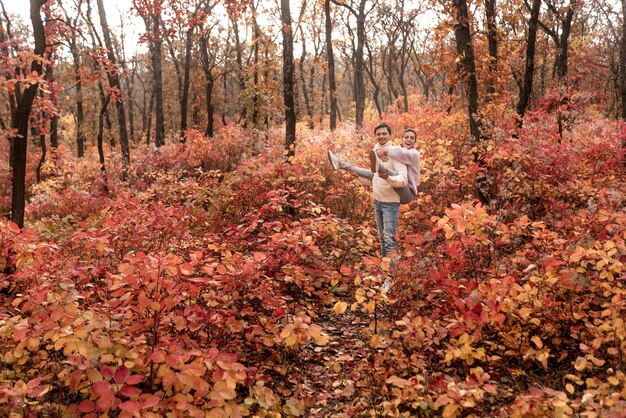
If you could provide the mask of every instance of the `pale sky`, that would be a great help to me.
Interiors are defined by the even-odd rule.
[[[144,30],[144,25],[140,18],[131,13],[132,0],[103,0],[108,23],[111,29],[119,36],[120,30],[120,15],[124,16],[125,22],[124,32],[127,39],[125,43],[128,56],[132,55],[135,50],[144,48],[138,43],[139,32]],[[20,15],[27,25],[31,28],[30,17],[30,4],[29,0],[2,0],[7,11],[10,14],[14,13]],[[99,26],[99,21],[97,15],[97,8],[94,1],[93,8],[93,17],[97,26]],[[69,5],[73,3],[72,1],[64,0],[64,4]]]

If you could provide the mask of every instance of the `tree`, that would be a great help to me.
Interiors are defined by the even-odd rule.
[[[622,115],[621,113],[622,120],[626,122],[626,0],[622,0],[622,41],[620,45],[619,65],[620,81],[620,91],[622,98]],[[626,148],[626,142],[624,142],[624,148]]]
[[[153,83],[152,90],[154,95],[156,116],[155,137],[155,144],[158,148],[165,144],[164,102],[163,97],[162,56],[161,10],[162,8],[162,0],[133,0],[134,7],[143,19],[146,27],[146,39],[148,43],[151,58],[153,78]]]
[[[18,81],[15,96],[15,111],[12,115],[12,121],[11,126],[14,131],[12,157],[13,164],[12,177],[12,191],[11,220],[22,229],[24,225],[24,219],[26,186],[25,182],[26,174],[27,144],[29,119],[34,100],[39,87],[39,78],[43,70],[42,60],[46,49],[46,37],[43,22],[41,16],[41,9],[48,0],[30,0],[30,17],[33,29],[34,47],[30,72],[26,74],[26,83],[21,92],[22,83]]]
[[[531,13],[528,26],[528,37],[526,45],[526,52],[525,71],[519,94],[519,99],[516,110],[518,115],[517,124],[518,128],[523,127],[523,118],[528,107],[532,90],[535,65],[534,66],[536,38],[538,26],[539,15],[541,4],[541,0],[533,0],[533,4],[531,9]]]
[[[285,121],[285,143],[286,157],[289,158],[295,155],[296,129],[296,121],[294,91],[294,69],[293,46],[293,36],[291,24],[291,20],[289,0],[281,0],[281,16],[283,40],[283,86]]]
[[[457,50],[459,57],[459,69],[465,82],[468,103],[467,106],[472,144],[475,150],[473,155],[474,161],[478,163],[480,167],[484,167],[484,158],[481,143],[483,139],[482,127],[478,105],[479,101],[479,96],[473,45],[472,43],[469,25],[469,17],[466,0],[454,0],[455,12],[456,12],[454,28]],[[485,204],[489,203],[489,198],[486,179],[482,174],[477,179],[476,186],[477,194],[481,202]]]
[[[129,167],[130,163],[130,154],[128,133],[126,123],[126,114],[117,66],[117,60],[114,53],[112,40],[106,17],[106,14],[104,9],[103,0],[97,0],[97,5],[104,39],[107,50],[107,56],[112,68],[107,73],[111,90],[109,94],[114,98],[116,104],[120,138],[120,143],[125,173]]]
[[[64,32],[65,37],[65,41],[69,49],[72,56],[76,94],[75,95],[76,109],[75,113],[76,127],[76,136],[77,156],[83,159],[85,150],[84,139],[84,121],[83,94],[82,90],[83,86],[81,74],[81,57],[78,40],[79,32],[77,28],[80,13],[76,13],[75,17],[70,17],[66,9],[61,5],[65,18],[65,23],[69,29]],[[75,4],[77,10],[81,10],[82,0],[78,0]]]
[[[337,90],[335,76],[335,66],[332,39],[332,24],[330,10],[330,0],[324,0],[325,24],[326,51],[327,55],[329,92],[330,110],[330,118],[329,125],[331,131],[336,130],[338,108],[337,97]]]
[[[365,22],[367,15],[372,9],[366,12],[366,8],[367,0],[360,0],[357,2],[353,1],[349,4],[338,0],[332,0],[335,4],[343,7],[348,10],[351,15],[356,19],[356,44],[353,51],[354,67],[354,90],[355,112],[355,122],[358,127],[362,127],[364,118],[365,102],[366,93],[365,90],[364,49],[366,40],[365,29]]]
[[[496,0],[485,0],[485,7],[487,30],[489,57],[489,75],[487,87],[488,99],[496,92],[495,87],[495,78],[498,66],[498,48],[497,37],[496,14]]]

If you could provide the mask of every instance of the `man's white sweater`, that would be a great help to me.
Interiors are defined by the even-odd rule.
[[[398,174],[394,176],[390,176],[386,179],[382,179],[376,172],[372,181],[373,193],[374,199],[380,202],[391,203],[393,202],[400,203],[400,198],[398,194],[394,189],[404,187],[408,185],[407,174],[407,166],[392,158],[390,158],[384,165]],[[391,141],[390,141],[383,145],[377,144],[374,149],[387,149],[392,146]]]

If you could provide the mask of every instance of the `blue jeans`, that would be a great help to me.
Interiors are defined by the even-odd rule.
[[[397,252],[397,244],[395,238],[396,230],[398,223],[400,203],[389,202],[381,202],[374,200],[374,210],[375,218],[381,245],[381,256],[384,257],[391,252]]]

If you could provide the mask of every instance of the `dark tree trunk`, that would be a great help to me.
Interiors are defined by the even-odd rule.
[[[622,10],[622,33],[620,49],[620,60],[619,64],[620,84],[620,92],[622,105],[621,110],[621,119],[626,122],[626,0],[621,0]],[[626,148],[626,142],[624,142],[624,148]]]
[[[104,188],[105,192],[108,192],[105,158],[103,144],[104,118],[108,105],[110,101],[110,97],[108,95],[101,104],[101,108],[99,113],[98,126],[97,145],[100,165]]]
[[[337,96],[337,91],[335,75],[335,67],[332,40],[332,24],[330,12],[330,0],[325,0],[324,4],[325,16],[325,26],[326,46],[328,69],[329,95],[330,103],[329,127],[331,131],[336,129],[338,109]]]
[[[129,118],[129,122],[130,138],[133,143],[137,142],[136,141],[135,126],[134,114],[134,110],[136,107],[135,101],[133,96],[134,92],[135,80],[137,65],[135,56],[133,64],[133,67],[128,85],[128,92],[129,102],[128,100],[129,110],[128,114]]]
[[[85,150],[84,141],[83,125],[84,121],[84,115],[82,91],[82,80],[80,74],[80,57],[77,50],[73,50],[72,54],[74,62],[74,74],[76,89],[76,134],[77,156],[83,159]]]
[[[192,42],[193,26],[187,30],[185,42],[185,51],[184,72],[182,89],[181,106],[180,140],[183,144],[185,141],[185,132],[187,129],[188,103],[189,99],[190,77],[191,55]]]
[[[496,9],[496,0],[485,0],[485,8],[486,16],[489,57],[489,77],[487,85],[487,98],[489,99],[495,92],[495,79],[498,65],[497,44]]]
[[[258,95],[259,73],[259,53],[260,31],[257,24],[256,17],[254,17],[253,45],[254,61],[253,86],[254,90],[253,95],[252,108],[252,123],[253,127],[257,127],[258,117]]]
[[[357,21],[357,46],[356,50],[354,78],[355,78],[355,105],[356,109],[355,122],[358,127],[363,127],[365,104],[365,93],[364,66],[364,60],[365,28],[365,10],[366,0],[360,0],[358,12],[356,17]]]
[[[33,102],[38,90],[39,83],[35,82],[27,87],[17,101],[17,107],[12,122],[12,129],[17,130],[17,137],[13,138],[12,202],[11,211],[11,221],[17,224],[19,228],[23,228],[24,224],[25,199],[26,191],[25,183],[26,171],[28,126],[28,124]],[[41,8],[47,0],[30,0],[30,17],[33,28],[33,33],[35,44],[33,53],[43,58],[46,47],[45,32],[41,15]],[[31,72],[42,73],[42,60],[34,60],[31,65]]]
[[[202,66],[205,78],[205,97],[207,117],[207,126],[205,130],[205,136],[209,137],[213,137],[214,133],[214,107],[212,101],[212,94],[214,86],[214,80],[210,70],[208,47],[208,44],[205,36],[200,37],[200,47]]]
[[[528,30],[528,37],[526,51],[526,60],[524,77],[520,91],[520,95],[517,110],[518,117],[517,124],[518,128],[523,127],[523,119],[529,103],[532,91],[534,70],[534,64],[536,40],[538,25],[538,21],[541,4],[541,0],[533,0]]]
[[[306,85],[305,71],[304,62],[306,58],[306,48],[303,42],[302,49],[302,55],[299,64],[299,69],[302,92],[306,110],[308,118],[308,126],[310,129],[314,129],[313,111],[309,95],[309,92]],[[311,93],[313,92],[311,89]]]
[[[296,121],[294,91],[294,70],[293,47],[293,37],[291,25],[291,17],[290,13],[289,0],[281,0],[281,14],[283,41],[283,88],[285,112],[285,143],[286,157],[289,158],[295,155],[296,129]]]
[[[58,149],[59,144],[58,141],[58,124],[59,118],[57,114],[52,115],[50,123],[50,145],[54,150]],[[52,61],[46,65],[46,73],[45,77],[49,84],[55,83],[54,74],[53,58],[50,55],[49,59]],[[54,107],[56,107],[58,103],[58,94],[52,87],[50,90],[50,99]],[[43,147],[45,148],[45,144]]]
[[[457,49],[460,59],[459,65],[461,73],[465,81],[467,91],[468,109],[468,114],[472,144],[475,150],[473,156],[474,161],[478,163],[480,167],[484,167],[484,152],[482,148],[483,135],[478,104],[479,98],[476,74],[474,51],[470,33],[468,12],[466,0],[455,0],[456,12],[457,12],[456,21],[454,28]],[[487,188],[487,180],[483,173],[478,175],[476,182],[476,191],[480,201],[484,204],[488,204],[490,200]]]
[[[562,22],[562,29],[557,47],[557,52],[555,65],[557,78],[566,83],[566,79],[568,71],[568,60],[569,38],[571,32],[571,28],[576,5],[575,0],[571,0],[565,17]]]
[[[242,47],[239,35],[237,20],[231,17],[231,22],[233,26],[233,29],[235,37],[236,58],[237,68],[239,89],[242,93],[246,88],[245,83],[244,71],[242,53]],[[240,116],[243,126],[246,127],[247,125],[247,109],[245,106],[240,109]]]
[[[373,55],[371,50],[368,45],[367,49],[368,51],[368,59],[369,67],[370,68],[366,67],[366,71],[371,83],[374,88],[373,97],[379,118],[382,118],[383,111],[379,96],[380,96],[381,89],[379,84],[376,80],[374,76],[374,71],[373,67],[374,63]]]
[[[150,95],[150,99],[147,117],[146,138],[146,144],[150,144],[152,126],[152,122],[154,110],[155,95],[154,88],[151,91]]]
[[[156,105],[155,145],[158,147],[164,146],[165,142],[164,111],[163,91],[162,68],[162,38],[160,32],[160,11],[159,11],[151,16],[153,25],[152,30],[153,41],[152,60],[154,83],[153,87]]]
[[[47,155],[47,151],[45,135],[41,133],[40,137],[40,141],[41,153],[40,159],[36,168],[36,179],[37,183],[41,183],[41,169],[43,165],[45,162]]]
[[[620,46],[619,63],[620,85],[620,94],[622,98],[622,112],[621,114],[622,120],[626,122],[626,0],[622,0],[622,42]],[[622,141],[622,147],[625,152],[626,150],[626,137]],[[624,154],[624,166],[626,166],[626,151]]]
[[[113,67],[112,71],[107,72],[108,77],[111,87],[118,90],[119,97],[116,97],[116,107],[118,120],[122,158],[125,173],[130,165],[130,154],[128,133],[126,123],[126,117],[125,108],[122,95],[122,89],[120,83],[112,41],[107,22],[103,2],[103,0],[97,0],[98,10],[103,34],[107,51],[107,56]]]
[[[182,76],[180,67],[179,58],[177,57],[170,39],[166,38],[167,45],[167,49],[170,55],[171,60],[174,66],[176,76],[178,97],[179,106],[181,105],[182,101],[183,80],[183,76]]]

